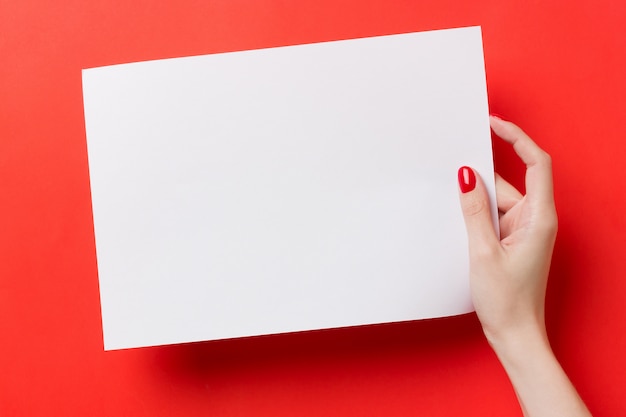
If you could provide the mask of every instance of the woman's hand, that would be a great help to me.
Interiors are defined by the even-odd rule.
[[[587,409],[552,353],[547,337],[544,316],[544,308],[546,285],[557,228],[557,218],[554,203],[551,158],[542,150],[517,126],[492,115],[489,123],[496,134],[514,147],[515,151],[526,165],[526,196],[522,194],[502,178],[496,175],[496,189],[500,228],[499,235],[494,231],[486,189],[479,175],[469,167],[459,169],[460,198],[468,235],[470,262],[470,282],[473,302],[485,334],[508,374],[520,401],[525,416],[590,416]]]
[[[470,276],[473,302],[487,337],[491,340],[518,329],[532,327],[543,330],[545,292],[550,263],[557,230],[557,219],[553,195],[551,160],[548,154],[543,151],[518,127],[511,123],[492,116],[490,120],[492,128],[497,135],[512,145],[527,167],[525,196],[496,174],[496,191],[500,225],[500,238],[495,232],[492,223],[486,190],[480,178],[475,179],[475,189],[460,194],[469,239],[470,261]],[[471,168],[464,167],[459,170],[459,180],[462,187],[465,177],[477,176]]]

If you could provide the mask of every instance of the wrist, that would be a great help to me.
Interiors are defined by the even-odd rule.
[[[496,330],[488,329],[484,329],[485,335],[490,345],[505,367],[524,364],[529,360],[537,356],[552,356],[552,350],[549,343],[545,326],[543,319],[538,319],[527,321],[518,325]]]
[[[488,340],[509,377],[521,404],[524,415],[533,416],[541,415],[578,416],[591,417],[589,412],[557,360],[550,346],[544,324],[542,320],[535,322],[528,322],[516,327],[511,327],[504,331],[496,333],[485,331]]]
[[[493,334],[486,334],[487,340],[512,381],[523,379],[536,379],[538,375],[552,368],[561,369],[549,343],[544,323],[527,322],[523,325]]]

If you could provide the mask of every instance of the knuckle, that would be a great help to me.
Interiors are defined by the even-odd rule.
[[[556,215],[556,214],[553,215],[546,218],[544,227],[546,232],[552,235],[556,235],[556,234],[558,230],[558,219]]]
[[[558,229],[558,218],[555,211],[553,209],[547,213],[545,213],[541,216],[541,220],[538,224],[538,230],[543,234],[547,236],[556,236]]]
[[[546,152],[542,150],[541,150],[538,156],[538,162],[547,167],[551,168],[552,166],[552,157]]]
[[[495,259],[499,256],[499,252],[498,247],[493,245],[483,244],[481,245],[476,245],[470,246],[470,256],[474,261],[482,263]]]
[[[475,216],[479,214],[484,210],[486,206],[486,202],[482,199],[476,198],[471,198],[466,200],[464,206],[463,205],[464,212],[466,216],[471,217]]]

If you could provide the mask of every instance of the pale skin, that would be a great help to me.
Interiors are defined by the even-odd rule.
[[[513,146],[514,150],[526,165],[526,195],[522,195],[516,188],[496,174],[496,191],[500,225],[500,238],[492,224],[486,189],[478,173],[471,170],[477,180],[474,189],[467,185],[469,173],[460,174],[460,198],[468,235],[470,260],[470,280],[473,302],[487,340],[500,360],[510,379],[525,417],[560,416],[574,417],[591,415],[554,355],[548,340],[544,317],[544,305],[547,280],[557,229],[557,217],[554,202],[551,157],[541,149],[519,127],[498,117],[490,116],[491,127],[495,134]]]

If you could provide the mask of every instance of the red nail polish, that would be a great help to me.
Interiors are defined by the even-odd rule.
[[[466,193],[471,191],[475,188],[476,182],[476,178],[473,170],[466,166],[462,166],[458,171],[458,180],[460,188],[462,193]]]

